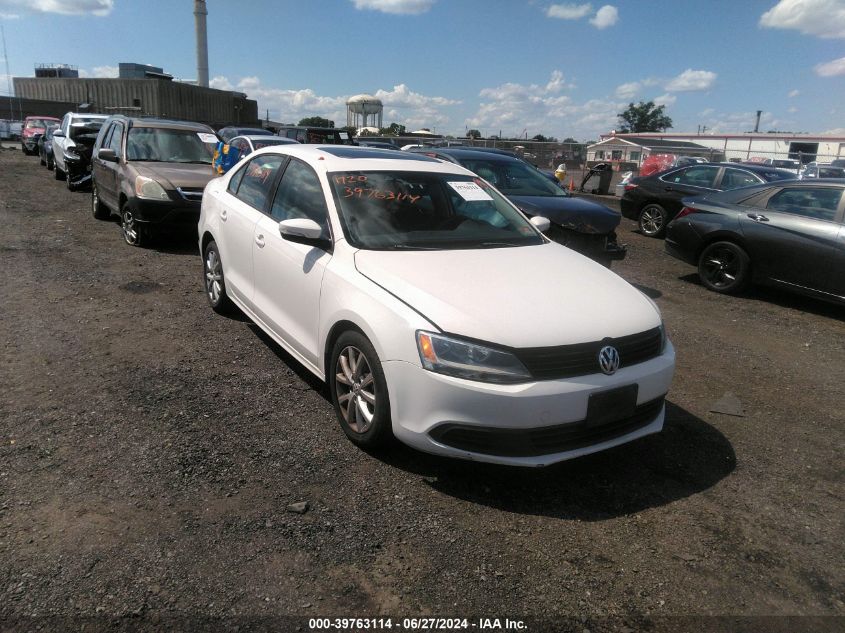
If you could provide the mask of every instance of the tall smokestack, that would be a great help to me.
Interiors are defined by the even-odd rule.
[[[756,134],[759,130],[759,127],[762,111],[763,110],[757,110],[756,113],[756,119],[754,131]]]
[[[194,0],[194,13],[195,19],[196,41],[197,71],[197,85],[204,87],[208,87],[209,83],[208,70],[208,56],[206,20],[207,12],[206,4],[205,0]]]

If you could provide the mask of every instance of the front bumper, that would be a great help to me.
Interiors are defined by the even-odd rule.
[[[624,259],[627,253],[626,245],[619,245],[615,231],[605,234],[588,234],[558,227],[558,229],[550,234],[551,239],[597,261],[618,261]]]
[[[21,142],[22,147],[26,149],[29,152],[33,152],[37,151],[38,143],[38,139],[26,138],[28,139],[22,139]]]
[[[419,450],[436,454],[484,462],[523,466],[543,466],[603,450],[661,430],[664,418],[663,398],[669,389],[674,371],[675,352],[668,341],[664,353],[648,361],[623,368],[611,376],[599,374],[513,385],[497,385],[464,380],[429,372],[415,364],[402,361],[385,361],[383,366],[389,390],[394,433],[399,440]],[[637,385],[636,409],[632,415],[625,415],[592,427],[586,421],[589,395],[628,385]]]
[[[200,216],[201,208],[201,202],[182,200],[177,201],[173,200],[148,200],[135,197],[130,202],[136,221],[149,224],[186,225],[197,224]]]

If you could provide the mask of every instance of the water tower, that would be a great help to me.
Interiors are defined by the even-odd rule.
[[[366,94],[361,94],[350,97],[347,102],[347,126],[359,129],[365,127],[372,127],[379,128],[383,127],[383,105],[380,99]]]

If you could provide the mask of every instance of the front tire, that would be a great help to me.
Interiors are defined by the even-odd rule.
[[[64,173],[56,164],[54,170],[54,176],[55,180],[59,181],[65,179],[65,175]]]
[[[125,203],[121,210],[121,228],[124,240],[128,244],[132,246],[139,247],[145,246],[148,240],[148,236],[144,229],[135,219],[129,204]]]
[[[65,174],[65,178],[67,189],[72,192],[77,191],[79,187],[76,185],[72,183],[70,174],[67,171]]]
[[[704,249],[699,258],[699,276],[704,286],[713,291],[724,294],[737,294],[744,290],[750,279],[750,258],[743,248],[732,242],[721,241],[710,244]]]
[[[204,284],[207,298],[212,309],[219,314],[230,314],[233,309],[233,304],[227,294],[221,258],[215,241],[211,241],[205,248],[203,255],[203,262]]]
[[[336,415],[344,434],[355,444],[368,450],[385,446],[393,437],[387,386],[381,363],[373,346],[364,335],[356,331],[347,331],[338,338],[333,347],[328,373],[329,383]]]
[[[639,231],[645,236],[657,238],[662,236],[665,230],[667,214],[664,208],[658,204],[652,203],[644,206],[640,212],[638,220]]]

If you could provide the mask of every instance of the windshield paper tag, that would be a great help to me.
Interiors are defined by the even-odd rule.
[[[214,134],[208,133],[204,133],[198,132],[197,134],[200,139],[203,143],[214,144],[218,143],[219,139]]]
[[[491,201],[494,199],[478,185],[475,182],[461,181],[447,183],[466,201]]]

